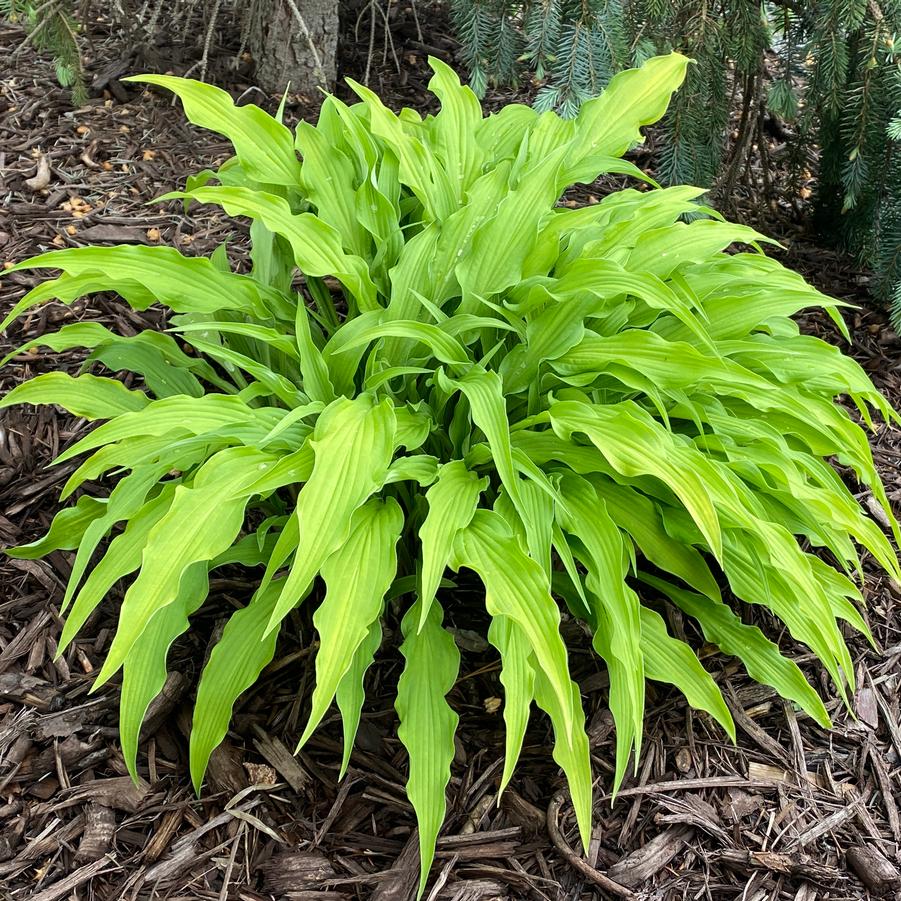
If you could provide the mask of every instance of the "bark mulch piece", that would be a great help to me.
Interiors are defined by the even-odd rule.
[[[73,557],[60,552],[43,561],[0,561],[0,896],[12,899],[373,899],[403,901],[415,896],[417,842],[392,703],[400,662],[390,637],[374,668],[351,770],[338,785],[341,726],[332,715],[300,754],[292,756],[313,678],[314,634],[308,612],[300,611],[284,631],[276,659],[239,703],[228,739],[213,757],[202,797],[189,788],[186,753],[191,700],[209,642],[230,608],[247,600],[254,576],[238,570],[213,580],[213,598],[169,657],[172,673],[144,728],[137,786],[127,776],[116,731],[117,686],[88,693],[114,629],[116,603],[106,601],[62,657],[56,657],[63,583]],[[463,587],[446,615],[463,651],[462,674],[449,699],[461,717],[446,823],[426,897],[467,901],[500,898],[570,899],[608,896],[706,899],[849,899],[890,896],[901,890],[900,590],[867,566],[868,618],[881,653],[849,634],[858,680],[853,717],[846,712],[810,655],[795,647],[796,660],[828,699],[836,728],[826,733],[764,687],[751,683],[735,661],[703,651],[706,665],[724,687],[742,736],[736,748],[710,720],[668,689],[649,683],[645,745],[640,765],[615,800],[609,798],[615,740],[606,701],[606,676],[578,627],[563,623],[586,706],[597,787],[595,839],[583,857],[560,775],[549,754],[550,729],[536,716],[513,785],[497,805],[504,739],[497,662],[473,629],[482,607]],[[239,266],[244,252],[243,227],[203,207],[184,213],[177,203],[144,205],[188,173],[227,158],[227,143],[187,125],[165,97],[129,90],[125,101],[108,91],[75,111],[40,60],[23,53],[18,73],[0,76],[0,265],[53,247],[124,241],[172,244],[185,252],[208,253],[224,240]],[[46,408],[16,408],[0,413],[0,541],[7,545],[31,540],[47,529],[70,465],[46,469],[54,455],[84,432],[86,423]],[[396,76],[391,52],[373,62],[372,84],[401,103],[421,102],[426,52],[454,53],[438,26],[420,39],[408,14],[400,11],[394,46],[405,74]],[[65,322],[94,318],[125,334],[162,321],[158,312],[137,315],[103,295],[67,307],[52,303],[20,321],[0,341],[0,353]],[[901,404],[901,347],[884,314],[870,309],[852,315],[853,353],[895,404]],[[866,301],[866,286],[844,260],[794,238],[788,258],[831,294]],[[80,367],[74,354],[25,354],[0,370],[0,391],[42,371]],[[899,432],[880,427],[872,442],[891,500],[901,502]],[[5,313],[35,281],[23,272],[0,281],[0,313]],[[359,76],[369,55],[346,32],[345,67]],[[827,318],[815,314],[804,319],[805,329],[835,339]],[[0,52],[16,45],[22,33],[0,25]],[[759,610],[748,610],[774,637],[781,635]]]

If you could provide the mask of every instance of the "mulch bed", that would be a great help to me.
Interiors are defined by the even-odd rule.
[[[0,559],[0,897],[14,899],[370,899],[401,901],[415,894],[418,850],[412,811],[403,793],[405,758],[396,736],[393,698],[400,662],[389,636],[370,674],[367,703],[349,775],[337,784],[341,729],[332,715],[297,758],[291,755],[313,681],[314,637],[309,612],[301,610],[283,631],[276,660],[238,704],[228,741],[215,753],[201,798],[189,788],[186,750],[192,692],[210,641],[229,608],[247,601],[254,584],[242,570],[214,580],[211,602],[170,656],[171,675],[146,724],[139,763],[143,779],[135,786],[126,774],[116,732],[117,687],[88,692],[112,633],[117,604],[107,601],[62,658],[54,659],[61,624],[59,606],[72,555],[59,552],[40,562]],[[463,654],[461,677],[449,697],[461,719],[446,822],[427,897],[462,901],[498,898],[571,899],[605,896],[594,880],[595,867],[646,897],[700,899],[856,899],[898,891],[901,779],[899,588],[867,568],[868,617],[882,653],[849,634],[859,684],[851,717],[834,698],[828,706],[836,727],[826,733],[767,689],[751,683],[734,661],[703,649],[704,662],[722,685],[739,727],[738,747],[673,691],[649,683],[645,747],[639,768],[614,802],[607,796],[613,768],[613,731],[606,705],[606,675],[578,628],[564,623],[588,716],[597,787],[595,835],[584,864],[572,852],[576,832],[544,718],[534,717],[517,775],[497,807],[503,740],[497,661],[479,634],[481,604],[464,589],[446,608]],[[126,241],[172,244],[187,253],[207,253],[224,240],[240,259],[245,230],[204,208],[185,215],[176,203],[144,205],[185,175],[228,156],[226,142],[190,127],[165,98],[109,85],[84,108],[73,110],[47,65],[27,52],[0,82],[0,265],[55,247]],[[46,468],[57,452],[85,432],[85,423],[50,409],[17,407],[0,413],[0,543],[31,541],[45,530],[56,508],[58,490],[75,464]],[[416,102],[425,88],[424,54],[452,49],[439,28],[423,42],[404,17],[392,37],[405,74],[395,75],[391,53],[373,60],[373,85],[400,103]],[[101,295],[68,308],[50,304],[0,335],[0,353],[65,322],[93,318],[127,334],[158,320]],[[853,352],[892,401],[901,406],[900,345],[883,312],[871,309],[853,315]],[[832,294],[866,302],[866,284],[845,261],[789,233],[788,259]],[[0,371],[2,391],[39,372],[81,365],[76,354],[22,354]],[[901,501],[899,434],[883,428],[873,438],[876,458],[893,501]],[[0,315],[35,282],[29,273],[0,280]],[[796,646],[795,658],[826,697],[834,697],[815,661]],[[345,66],[359,76],[367,56],[345,38]],[[22,32],[0,24],[0,57],[18,44]],[[50,163],[45,186],[29,188],[42,156]],[[806,328],[831,338],[832,329],[817,315],[806,318]]]

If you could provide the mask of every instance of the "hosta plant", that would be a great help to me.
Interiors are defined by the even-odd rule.
[[[583,845],[590,835],[592,779],[582,704],[560,632],[561,612],[584,623],[609,674],[609,704],[616,725],[615,791],[641,747],[646,678],[672,684],[734,738],[734,724],[718,688],[689,645],[671,633],[666,611],[680,610],[704,637],[825,727],[830,722],[824,703],[799,670],[759,628],[744,621],[737,600],[764,606],[815,654],[844,698],[853,687],[854,671],[839,622],[869,635],[858,605],[859,548],[898,578],[892,542],[861,510],[846,482],[865,485],[898,533],[860,424],[896,416],[857,364],[830,345],[800,332],[791,315],[822,304],[841,327],[837,305],[762,252],[760,233],[722,220],[691,187],[661,189],[645,179],[584,209],[558,204],[566,188],[609,172],[642,175],[620,157],[665,110],[689,63],[675,53],[618,76],[571,121],[515,104],[485,118],[473,93],[437,60],[430,87],[442,105],[434,117],[388,110],[370,90],[351,82],[359,103],[327,98],[316,126],[303,122],[293,132],[255,106],[235,107],[226,93],[205,84],[158,75],[137,79],[177,93],[192,121],[229,137],[236,155],[217,171],[194,176],[177,196],[250,220],[251,266],[239,274],[223,246],[209,258],[185,257],[170,247],[87,247],[48,252],[12,268],[57,270],[18,303],[2,327],[39,303],[113,290],[138,311],[158,302],[172,312],[168,331],[118,336],[97,322],[75,322],[24,347],[88,348],[88,365],[137,373],[136,388],[95,372],[41,374],[11,391],[1,404],[50,403],[100,424],[57,456],[57,463],[80,458],[61,495],[78,500],[58,513],[45,537],[10,553],[33,558],[59,548],[77,552],[65,595],[62,652],[119,580],[130,579],[97,687],[122,670],[121,737],[126,762],[133,773],[142,718],[165,679],[168,650],[209,596],[209,572],[225,565],[247,567],[260,585],[246,606],[232,613],[200,676],[190,743],[190,768],[198,790],[211,752],[226,734],[233,705],[273,658],[281,623],[299,604],[311,604],[320,647],[302,746],[335,702],[342,718],[346,769],[363,703],[365,674],[381,644],[383,616],[400,619],[404,667],[397,686],[398,734],[409,755],[408,793],[419,823],[424,885],[444,813],[457,715],[445,699],[458,676],[459,653],[444,621],[467,616],[454,592],[454,572],[470,570],[480,579],[505,695],[506,754],[500,789],[513,777],[533,700],[554,726],[554,757],[567,776]]]

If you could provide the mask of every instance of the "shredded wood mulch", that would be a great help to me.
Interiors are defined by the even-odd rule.
[[[238,704],[231,731],[214,758],[200,799],[189,786],[186,749],[192,697],[204,658],[228,611],[248,599],[255,575],[238,569],[212,583],[211,601],[170,655],[171,676],[144,725],[138,785],[126,775],[116,731],[117,686],[88,693],[116,623],[116,598],[106,601],[65,654],[55,660],[64,582],[73,557],[61,552],[37,562],[0,558],[0,897],[36,901],[74,899],[412,899],[417,883],[417,842],[392,703],[399,667],[390,615],[386,643],[368,679],[368,699],[350,772],[337,784],[341,729],[333,715],[298,756],[291,755],[312,689],[315,636],[308,611],[298,611],[284,629],[276,659]],[[867,566],[868,616],[879,651],[849,633],[858,684],[851,715],[835,696],[820,667],[755,608],[744,611],[789,649],[829,702],[836,728],[826,733],[766,688],[751,683],[736,662],[702,646],[691,624],[674,618],[722,686],[739,728],[738,746],[674,692],[649,683],[646,735],[641,762],[615,801],[609,797],[615,740],[606,701],[607,676],[574,623],[563,623],[586,708],[597,784],[594,839],[583,857],[545,720],[535,715],[513,786],[496,804],[503,749],[502,693],[496,659],[485,643],[481,600],[466,586],[445,606],[463,655],[462,673],[449,698],[461,717],[446,822],[426,898],[462,901],[502,898],[571,899],[609,896],[702,899],[857,899],[901,892],[901,715],[901,592]],[[100,79],[91,102],[78,110],[52,81],[52,69],[27,52],[17,59],[18,71],[0,74],[0,265],[55,247],[125,241],[172,244],[187,253],[208,253],[224,240],[240,266],[246,234],[242,226],[200,207],[186,213],[175,203],[145,205],[187,174],[228,156],[226,142],[188,126],[166,98]],[[0,541],[5,546],[32,540],[47,529],[72,463],[47,469],[55,454],[85,432],[86,423],[50,409],[18,407],[0,414]],[[372,60],[374,85],[401,104],[423,96],[425,53],[454,50],[439,28],[423,40],[408,15],[393,23],[392,39],[404,73],[397,77],[390,49]],[[103,294],[70,307],[54,303],[25,318],[0,339],[0,354],[64,322],[94,318],[125,334],[162,321],[157,312],[139,316]],[[853,315],[853,353],[896,405],[901,404],[901,344],[881,311],[870,308]],[[866,282],[843,260],[789,233],[787,259],[830,293],[867,304]],[[28,353],[0,369],[0,391],[42,371],[80,367],[77,354]],[[901,505],[900,433],[883,428],[872,439],[891,500]],[[36,281],[25,272],[0,280],[0,315]],[[359,76],[369,55],[350,41],[345,66]],[[0,25],[0,57],[19,43],[22,32]],[[835,333],[823,317],[810,316],[804,327],[833,341]],[[275,98],[252,97],[274,110]]]

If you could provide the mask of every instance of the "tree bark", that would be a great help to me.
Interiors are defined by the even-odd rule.
[[[338,0],[254,0],[250,10],[251,19],[248,30],[248,46],[256,64],[256,80],[261,88],[270,93],[282,93],[289,84],[291,92],[314,98],[318,88],[332,89],[336,75],[336,57],[338,26]]]

